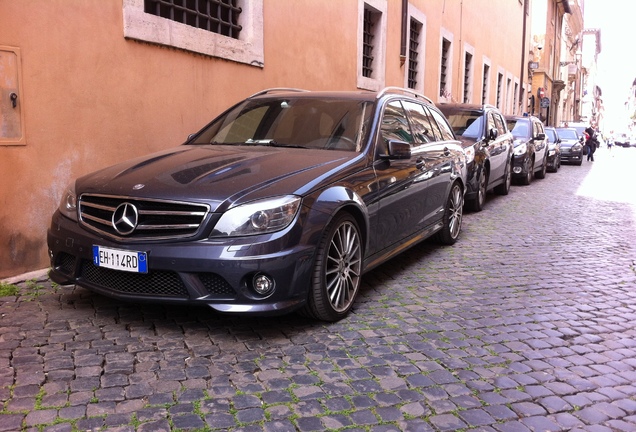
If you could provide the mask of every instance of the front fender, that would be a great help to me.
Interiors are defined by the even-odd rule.
[[[307,226],[311,228],[310,241],[313,244],[318,244],[330,221],[341,211],[347,211],[354,216],[357,222],[364,240],[365,250],[368,250],[368,244],[369,240],[368,229],[370,225],[370,212],[367,205],[359,194],[349,188],[342,186],[333,186],[320,191],[304,199],[302,204],[308,208],[307,222]]]

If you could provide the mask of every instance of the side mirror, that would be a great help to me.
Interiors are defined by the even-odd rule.
[[[491,141],[497,139],[498,135],[498,130],[495,128],[491,128],[488,132],[488,140]]]
[[[387,145],[388,151],[388,155],[384,155],[383,158],[391,160],[402,159],[410,159],[412,155],[411,148],[410,144],[406,142],[397,140],[389,140]]]
[[[536,140],[544,140],[545,138],[545,133],[540,133],[533,139]]]

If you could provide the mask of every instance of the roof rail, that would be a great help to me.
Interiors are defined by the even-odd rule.
[[[429,98],[421,94],[414,91],[414,90],[398,87],[390,86],[383,89],[378,93],[376,97],[379,98],[384,95],[390,93],[398,93],[407,94],[415,97],[416,98],[421,98],[425,100],[434,106],[434,102]]]
[[[269,88],[256,93],[248,97],[250,98],[270,93],[277,92],[308,92],[308,90],[293,88]]]

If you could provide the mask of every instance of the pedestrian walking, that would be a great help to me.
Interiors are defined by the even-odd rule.
[[[585,144],[587,147],[587,161],[594,161],[594,154],[596,150],[598,141],[597,142],[596,133],[592,127],[589,127],[585,129],[586,136],[586,140]]]
[[[609,138],[608,136],[607,143],[608,150],[611,154],[612,146],[613,148],[615,138],[613,129],[610,132]]]

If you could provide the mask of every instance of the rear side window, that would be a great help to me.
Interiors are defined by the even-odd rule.
[[[435,121],[438,126],[441,133],[441,138],[446,141],[449,140],[455,140],[454,134],[452,130],[444,116],[434,109],[430,109],[431,114],[435,120]]]
[[[387,141],[392,140],[398,140],[413,144],[413,137],[404,109],[399,101],[393,101],[386,104],[381,123],[381,133],[383,140]]]
[[[432,141],[439,140],[440,134],[438,130],[436,134],[432,125],[433,121],[429,113],[422,105],[408,101],[404,101],[403,103],[409,115],[409,119],[413,130],[414,140],[418,143],[427,143]]]
[[[503,135],[507,132],[505,123],[503,119],[500,114],[496,113],[493,113],[493,115],[495,122],[499,135]]]

